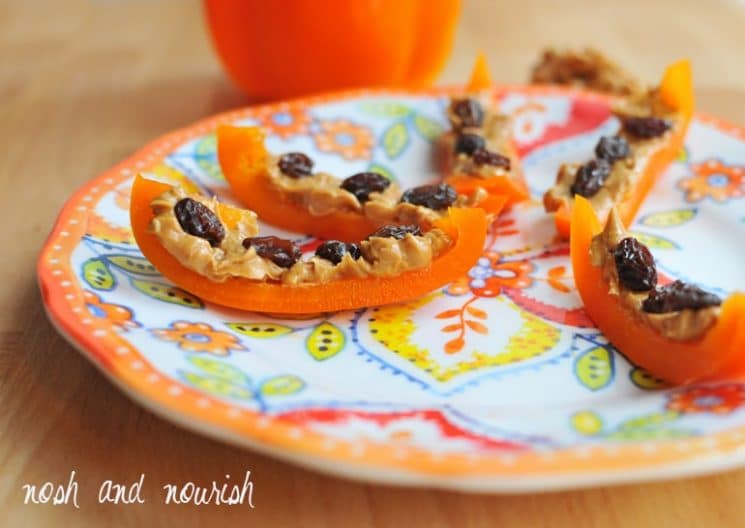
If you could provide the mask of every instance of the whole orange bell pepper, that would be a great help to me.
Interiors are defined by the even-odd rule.
[[[629,358],[633,363],[647,370],[653,375],[674,383],[685,383],[697,380],[731,377],[745,374],[745,293],[734,293],[725,300],[716,323],[699,338],[693,340],[679,341],[668,339],[644,322],[620,301],[618,296],[609,293],[609,284],[603,276],[602,267],[593,265],[590,256],[591,242],[594,236],[601,232],[601,224],[590,203],[584,197],[577,197],[573,208],[571,224],[571,259],[575,283],[584,304],[584,309],[595,324],[619,351]]]
[[[622,220],[626,228],[631,225],[643,201],[657,180],[664,172],[670,164],[680,153],[694,109],[694,96],[692,80],[691,66],[689,60],[681,60],[668,66],[658,88],[659,95],[663,103],[681,116],[680,125],[675,127],[663,147],[658,149],[646,160],[643,172],[639,180],[619,203],[615,204]],[[572,216],[571,208],[562,207],[555,212],[555,224],[558,232],[565,240],[570,234],[570,224]],[[608,211],[604,211],[597,214],[607,215]]]
[[[265,147],[265,134],[259,127],[240,127],[228,125],[220,125],[217,130],[218,146],[218,157],[224,175],[230,186],[233,193],[244,206],[256,212],[262,220],[270,224],[290,231],[312,235],[322,238],[353,242],[359,241],[380,226],[374,224],[362,212],[350,211],[338,211],[323,215],[312,215],[306,207],[293,201],[272,183],[267,168],[269,154]],[[498,215],[506,202],[502,196],[489,196],[477,205],[491,215]]]
[[[430,84],[442,68],[450,52],[460,11],[460,0],[287,0],[280,2],[261,0],[204,0],[205,14],[215,48],[227,72],[248,95],[257,99],[278,99],[325,91],[364,86],[389,86],[422,87]]]
[[[212,303],[246,310],[276,313],[312,313],[360,308],[397,302],[415,298],[441,287],[465,274],[481,255],[486,238],[487,218],[483,210],[474,208],[451,209],[437,224],[453,241],[452,245],[426,267],[408,271],[393,277],[347,278],[325,283],[293,285],[231,277],[224,282],[215,282],[185,267],[165,249],[156,236],[147,230],[154,216],[150,204],[157,197],[171,189],[170,185],[137,176],[134,182],[131,193],[130,217],[133,234],[142,253],[164,276],[180,287]]]

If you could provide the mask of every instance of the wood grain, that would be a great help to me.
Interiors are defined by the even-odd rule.
[[[0,525],[5,526],[257,526],[451,527],[570,526],[742,526],[745,521],[745,470],[677,482],[510,497],[470,495],[438,491],[400,489],[347,482],[309,472],[185,432],[147,413],[124,397],[54,331],[43,312],[33,270],[36,257],[60,207],[77,187],[158,135],[209,114],[247,103],[222,75],[204,33],[199,4],[192,0],[0,1],[0,6],[0,137],[4,148],[0,160],[0,248],[0,415]],[[467,74],[475,49],[486,49],[500,81],[521,82],[541,45],[597,43],[650,80],[655,79],[665,62],[687,54],[695,61],[701,108],[745,123],[745,71],[742,67],[745,10],[739,2],[660,1],[507,1],[467,0],[455,52],[442,81],[458,82]],[[170,482],[194,481],[205,484],[228,473],[235,478],[249,468],[253,473],[255,508],[162,506],[160,485]],[[66,479],[73,468],[77,473],[81,507],[24,506],[21,484]],[[97,485],[105,479],[132,480],[144,472],[146,504],[116,507],[96,504]]]

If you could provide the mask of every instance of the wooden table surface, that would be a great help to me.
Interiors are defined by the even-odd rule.
[[[206,39],[198,2],[182,0],[92,0],[84,1],[0,0],[0,137],[4,146],[0,161],[0,248],[0,385],[0,526],[228,526],[330,526],[371,527],[403,525],[415,527],[536,526],[741,526],[745,524],[745,470],[675,482],[509,497],[405,489],[352,483],[313,473],[185,432],[157,418],[129,401],[56,333],[44,315],[34,273],[35,259],[60,207],[77,187],[158,135],[212,113],[247,103],[222,75]],[[539,48],[548,44],[598,44],[648,79],[655,79],[666,62],[686,54],[694,60],[701,108],[745,124],[744,4],[738,1],[545,1],[523,0],[519,2],[467,0],[454,55],[442,78],[455,83],[466,76],[475,50],[485,48],[500,81],[521,82]],[[238,476],[247,468],[253,472],[255,508],[165,506],[158,500],[159,482],[208,482],[226,473]],[[66,479],[74,468],[80,485],[81,508],[23,505],[22,484]],[[105,479],[132,480],[146,472],[145,504],[125,506],[98,505],[95,500],[98,484]]]

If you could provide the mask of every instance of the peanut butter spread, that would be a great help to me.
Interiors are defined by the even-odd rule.
[[[672,312],[659,314],[645,312],[642,308],[642,304],[650,292],[634,292],[625,288],[620,284],[613,254],[614,250],[621,240],[629,236],[626,231],[618,214],[613,207],[609,216],[604,230],[593,239],[590,250],[590,257],[593,265],[602,268],[604,278],[609,284],[609,293],[618,297],[628,312],[670,340],[682,341],[696,339],[715,323],[720,313],[720,308],[715,306],[698,309],[685,309]]]
[[[351,212],[359,212],[371,220],[376,227],[391,224],[416,224],[428,230],[447,210],[436,210],[413,204],[400,202],[402,192],[398,184],[392,183],[382,192],[372,192],[366,202],[362,203],[350,192],[340,187],[342,180],[327,173],[319,172],[300,178],[293,178],[282,173],[278,166],[277,157],[270,157],[268,164],[268,174],[273,186],[296,203],[307,209],[313,216],[321,216],[340,211]],[[453,207],[472,207],[484,199],[488,193],[480,189],[471,196],[459,195]]]
[[[640,81],[602,53],[591,48],[577,51],[549,49],[543,52],[541,59],[532,69],[531,83],[568,85],[606,93],[626,96],[644,92],[644,85]]]
[[[613,113],[620,119],[631,117],[657,117],[668,120],[672,125],[669,130],[657,137],[649,138],[638,138],[622,130],[618,135],[627,141],[630,148],[630,156],[613,162],[609,175],[595,195],[586,196],[601,221],[606,218],[614,204],[622,203],[628,198],[643,175],[649,160],[657,151],[664,147],[669,137],[681,124],[678,116],[661,102],[655,91],[651,90],[641,95],[627,99],[613,107]],[[554,212],[563,207],[570,209],[574,199],[572,188],[581,165],[574,163],[561,165],[558,171],[555,185],[548,189],[543,198],[544,208],[547,212]]]
[[[258,234],[258,225],[255,213],[218,203],[215,199],[186,193],[183,189],[173,188],[151,202],[154,217],[148,229],[157,237],[165,249],[184,266],[216,282],[222,282],[233,276],[260,281],[273,281],[289,284],[317,284],[345,278],[360,277],[385,277],[396,276],[404,272],[427,267],[439,255],[451,246],[452,240],[441,229],[432,229],[420,235],[408,233],[400,239],[389,237],[385,238],[374,236],[360,242],[361,258],[354,259],[347,253],[337,265],[317,256],[295,262],[291,267],[281,267],[267,258],[259,256],[254,247],[244,248],[244,240]],[[185,198],[190,198],[199,202],[215,214],[224,227],[224,237],[215,247],[203,238],[186,233],[182,227],[175,213],[176,203]]]
[[[489,109],[489,100],[485,97],[478,97],[477,99],[486,110],[482,126],[478,127],[466,127],[450,130],[440,135],[437,146],[438,156],[438,163],[443,174],[465,174],[476,177],[485,178],[510,174],[509,170],[503,167],[485,164],[479,165],[474,162],[473,157],[463,153],[456,153],[456,142],[459,134],[475,134],[483,137],[485,141],[485,148],[491,151],[503,154],[506,152],[512,136],[512,118]],[[448,111],[448,120],[454,125],[459,121],[451,107]]]

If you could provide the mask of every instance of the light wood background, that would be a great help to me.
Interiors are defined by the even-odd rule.
[[[185,432],[140,409],[111,386],[93,367],[55,333],[43,313],[34,274],[35,259],[61,205],[77,187],[158,135],[212,113],[245,104],[243,96],[224,79],[209,47],[195,0],[90,0],[86,1],[0,0],[0,264],[0,526],[180,526],[377,527],[406,525],[411,527],[614,526],[692,527],[745,525],[745,470],[675,482],[514,497],[467,495],[438,491],[400,489],[347,482],[309,472]],[[467,1],[454,54],[442,80],[456,83],[466,76],[475,50],[485,48],[499,80],[519,83],[542,45],[596,43],[650,80],[656,79],[665,63],[681,55],[694,58],[701,108],[745,124],[745,4],[735,1],[571,0]],[[253,473],[255,511],[242,507],[164,507],[157,496],[161,483],[192,481],[206,483],[225,474],[240,475],[247,468]],[[23,506],[21,484],[66,479],[73,468],[78,473],[81,507]],[[135,479],[142,471],[146,474],[145,505],[101,506],[94,502],[98,484],[105,479]]]

